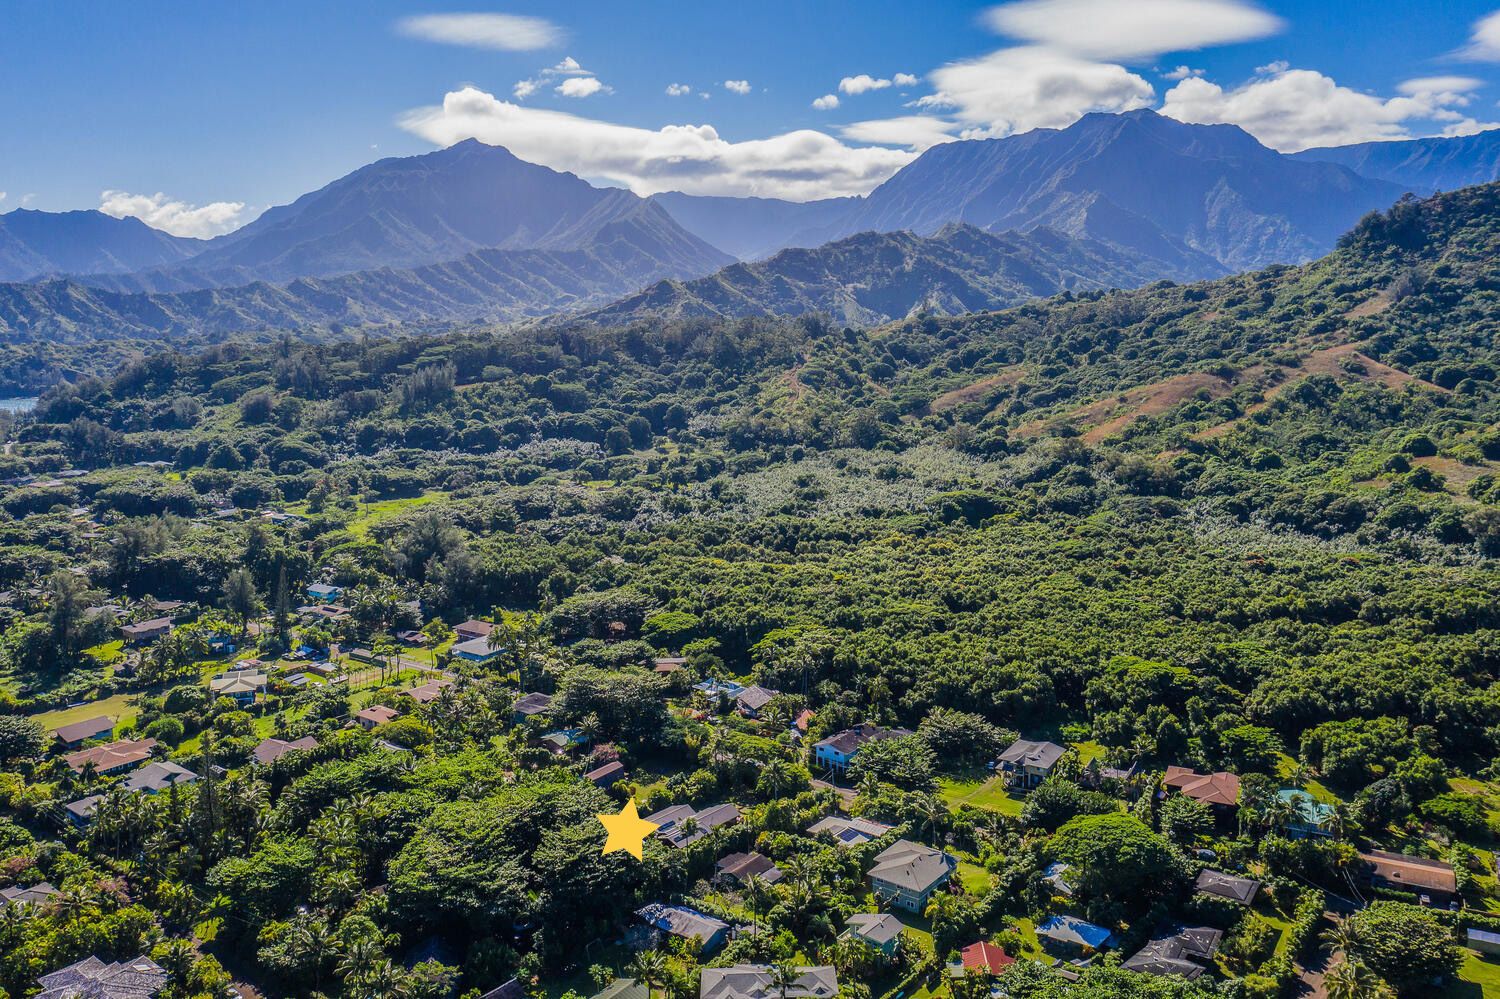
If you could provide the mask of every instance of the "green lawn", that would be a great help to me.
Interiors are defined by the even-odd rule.
[[[62,726],[103,715],[113,717],[117,726],[136,717],[138,710],[127,702],[137,696],[133,694],[118,693],[108,698],[72,707],[34,714],[29,716],[40,722],[46,732]]]
[[[991,884],[991,875],[981,867],[966,861],[959,861],[956,873],[959,880],[968,894],[977,896],[981,896],[988,892]]]
[[[960,805],[969,805],[975,808],[985,808],[1003,815],[1021,815],[1021,800],[1013,797],[1005,790],[1005,783],[1000,777],[993,777],[983,780],[959,780],[948,776],[938,780],[938,792],[953,810]]]
[[[1500,995],[1500,963],[1493,958],[1482,959],[1476,952],[1465,950],[1465,958],[1459,972],[1459,981],[1448,983],[1444,989],[1434,993],[1441,999],[1497,999]]]

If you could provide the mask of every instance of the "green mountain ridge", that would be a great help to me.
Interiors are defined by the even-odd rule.
[[[688,281],[663,281],[610,306],[585,314],[585,320],[609,324],[649,316],[668,318],[828,314],[841,322],[872,325],[922,312],[949,315],[1000,308],[1064,291],[1139,286],[1163,276],[1157,263],[1094,240],[1075,239],[1044,228],[1024,233],[989,233],[970,225],[953,224],[926,238],[909,233],[862,233],[812,249],[787,249],[761,262],[734,264],[710,276]]]

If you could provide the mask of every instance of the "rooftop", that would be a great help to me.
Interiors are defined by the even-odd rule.
[[[920,892],[928,890],[948,877],[956,866],[956,861],[939,850],[904,839],[898,841],[879,854],[868,872],[868,876],[904,889]]]
[[[700,980],[700,999],[831,999],[838,991],[837,973],[833,967],[802,967],[798,978],[784,993],[774,984],[771,966],[763,965],[742,964],[724,968],[704,968]]]

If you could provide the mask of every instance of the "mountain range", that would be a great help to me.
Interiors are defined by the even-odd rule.
[[[1392,182],[1420,193],[1455,190],[1500,180],[1500,128],[1463,137],[1371,142],[1339,147],[1312,148],[1293,155],[1293,159],[1340,164],[1364,176]]]
[[[866,196],[804,203],[667,194],[645,198],[520,160],[505,149],[470,140],[421,156],[379,160],[211,241],[185,240],[97,212],[0,214],[0,311],[0,327],[14,334],[74,339],[104,336],[155,337],[336,324],[498,321],[583,312],[601,320],[646,315],[738,315],[820,308],[852,322],[1000,305],[1065,289],[1190,280],[1319,256],[1366,212],[1388,206],[1404,193],[1495,174],[1499,133],[1278,154],[1233,125],[1189,125],[1147,111],[1088,115],[1068,128],[936,145]]]
[[[965,223],[950,223],[928,238],[905,231],[890,233],[865,232],[812,249],[786,249],[764,261],[739,263],[694,281],[664,281],[582,318],[607,325],[648,318],[733,317],[826,313],[847,324],[873,325],[923,312],[953,314],[1001,308],[1064,291],[1139,286],[1151,282],[1156,269],[1144,259],[1097,240],[1075,238],[1043,227],[1027,232],[990,233]]]

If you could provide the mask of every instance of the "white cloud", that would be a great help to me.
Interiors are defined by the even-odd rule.
[[[596,77],[590,76],[569,77],[554,89],[559,95],[572,98],[584,98],[610,89],[601,83]]]
[[[1496,62],[1500,60],[1500,11],[1496,11],[1475,22],[1472,31],[1470,43],[1455,54],[1461,58],[1474,61]]]
[[[524,79],[517,82],[513,87],[513,94],[516,99],[523,100],[533,95],[541,86],[540,82],[534,79]]]
[[[591,71],[584,69],[572,56],[567,56],[557,64],[544,70],[545,75],[593,75]]]
[[[669,125],[656,131],[595,120],[564,112],[527,107],[508,102],[471,86],[446,94],[442,105],[417,109],[402,116],[399,123],[405,129],[442,147],[468,138],[503,145],[525,160],[626,186],[641,195],[670,190],[699,194],[780,197],[798,201],[868,192],[914,158],[913,152],[870,146],[852,146],[819,131],[800,130],[757,140],[731,142],[721,138],[711,125]]]
[[[397,30],[407,36],[442,43],[507,51],[527,51],[547,48],[561,43],[565,35],[561,29],[544,18],[493,13],[446,13],[407,17],[397,23]]]
[[[830,110],[838,108],[840,104],[840,100],[836,94],[826,94],[814,100],[811,105],[814,109],[821,110]]]
[[[1128,60],[1261,38],[1277,33],[1284,25],[1280,19],[1254,5],[1238,0],[1057,0],[1024,0],[988,9],[984,19],[996,32],[1087,58]]]
[[[1160,74],[1165,79],[1177,81],[1193,77],[1199,77],[1204,75],[1205,70],[1190,67],[1186,65],[1180,65],[1171,70]]]
[[[3,202],[7,196],[7,192],[3,191],[0,191],[0,202]]]
[[[19,203],[22,208],[28,207],[34,200],[37,196],[35,192],[30,192],[22,196]]]
[[[953,133],[959,129],[958,123],[933,116],[923,115],[910,115],[895,118],[863,121],[850,124],[839,129],[839,134],[845,139],[858,142],[908,147],[920,151],[940,143],[952,141],[957,137]]]
[[[892,78],[893,84],[898,87],[905,87],[914,86],[919,82],[919,78],[915,75],[907,73],[896,73]]]
[[[1000,50],[985,56],[946,65],[929,74],[938,91],[915,102],[920,107],[953,111],[953,116],[970,128],[968,134],[974,137],[997,137],[1041,127],[1066,127],[1084,114],[1095,111],[1117,112],[1150,107],[1155,101],[1155,90],[1146,80],[1121,66],[1085,60],[1044,47],[1025,46]]]
[[[132,194],[114,190],[106,190],[101,195],[100,211],[116,218],[135,217],[155,228],[179,236],[207,238],[236,229],[246,206],[240,202],[216,202],[196,207],[158,192],[153,195]]]
[[[669,96],[675,97],[689,95],[692,91],[692,87],[685,84],[673,83],[668,85],[665,92]]]
[[[1190,123],[1231,123],[1241,126],[1267,146],[1289,152],[1311,147],[1406,138],[1413,134],[1409,126],[1423,122],[1442,122],[1444,134],[1467,134],[1485,127],[1455,110],[1470,103],[1466,78],[1425,78],[1404,83],[1399,96],[1384,98],[1338,85],[1332,78],[1313,70],[1289,69],[1257,77],[1230,91],[1208,80],[1193,78],[1182,81],[1166,94],[1161,113]]]
[[[1255,68],[1255,74],[1261,76],[1266,76],[1277,75],[1286,72],[1291,68],[1291,64],[1285,60],[1278,60]]]
[[[860,74],[856,76],[842,78],[838,86],[838,91],[851,96],[862,94],[869,91],[887,88],[893,85],[891,79],[874,78],[867,74]]]
[[[736,94],[745,95],[749,93],[751,89],[749,82],[745,80],[727,80],[722,83],[726,89]]]
[[[1472,101],[1471,92],[1483,86],[1484,82],[1474,77],[1454,76],[1440,76],[1410,79],[1397,85],[1398,92],[1407,96],[1435,98],[1461,106],[1466,106]]]

